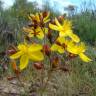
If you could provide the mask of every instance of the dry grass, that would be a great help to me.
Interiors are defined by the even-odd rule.
[[[16,95],[19,96],[96,96],[96,67],[96,63],[95,59],[96,55],[95,53],[96,51],[90,47],[88,53],[91,58],[93,58],[93,62],[89,63],[85,63],[80,60],[79,58],[71,61],[72,62],[68,62],[68,66],[70,67],[70,71],[69,72],[59,71],[61,70],[54,71],[52,72],[48,81],[47,84],[46,83],[46,82],[48,78],[47,70],[46,69],[43,75],[43,86],[41,83],[41,73],[40,69],[38,72],[36,69],[32,68],[32,65],[30,64],[27,70],[26,70],[21,74],[20,78],[22,82],[24,85],[23,89],[24,89],[23,93],[20,94],[22,95]],[[5,85],[7,85],[9,81],[6,80],[7,84]],[[44,87],[45,85],[46,84],[46,87]],[[0,83],[2,81],[1,79]],[[18,84],[17,87],[19,87]],[[17,81],[20,83],[18,80]],[[42,92],[43,89],[43,94]],[[22,90],[21,88],[20,90]],[[5,96],[7,96],[6,94]],[[11,96],[10,94],[9,96]]]

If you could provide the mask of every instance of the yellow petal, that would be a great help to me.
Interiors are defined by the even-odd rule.
[[[57,44],[53,44],[51,48],[52,51],[57,51],[59,47]]]
[[[47,19],[42,22],[46,23],[50,21],[50,20],[51,19]]]
[[[79,54],[79,55],[81,59],[85,62],[88,62],[93,61],[91,59],[84,54],[82,53]]]
[[[79,52],[78,47],[73,43],[75,42],[69,42],[67,46],[67,51],[74,54],[78,54],[78,50]]]
[[[43,30],[40,27],[36,29],[36,31],[38,33],[37,36],[39,39],[43,39],[44,38],[44,33],[43,32]],[[38,32],[39,32],[39,33]]]
[[[33,37],[35,35],[33,33],[29,33],[28,36],[29,37]]]
[[[29,54],[29,58],[34,61],[40,61],[44,59],[43,53],[39,51],[35,52],[33,52]]]
[[[42,45],[38,44],[31,44],[28,49],[29,52],[33,52],[40,51],[42,49]]]
[[[35,19],[39,22],[40,22],[39,14],[37,12],[36,15]]]
[[[64,48],[61,46],[56,45],[58,44],[54,44],[53,46],[52,44],[51,50],[54,51],[58,51],[60,53],[64,53]]]
[[[64,53],[64,51],[65,51],[63,47],[60,47],[58,50],[59,53]]]
[[[71,39],[75,42],[77,43],[80,42],[80,38],[72,32],[71,32],[68,34]]]
[[[35,30],[37,33],[37,35],[36,35],[39,39],[43,39],[44,38],[44,34],[42,29],[39,27]]]
[[[29,60],[27,55],[22,55],[20,59],[20,67],[19,65],[20,69],[21,70],[22,70],[26,68],[28,64],[28,60]]]
[[[35,17],[35,15],[33,14],[31,14],[28,16],[29,20],[33,20]]]
[[[56,19],[58,18],[55,18],[55,22],[57,26],[62,28],[62,27],[58,20]]]
[[[64,29],[68,30],[72,29],[72,22],[66,19],[65,21],[64,19],[63,25],[62,25]]]
[[[22,51],[18,51],[18,52],[10,56],[11,59],[16,59],[20,57],[23,53]]]
[[[64,31],[60,31],[59,34],[60,37],[64,37],[68,36]]]
[[[65,43],[65,37],[58,37],[56,41],[62,43],[60,44]]]
[[[31,33],[29,32],[34,33],[34,31],[33,30],[29,28],[23,27],[23,30],[26,32]]]
[[[48,19],[50,15],[50,12],[48,12],[48,14],[43,20],[44,23],[48,23],[45,21],[51,20],[49,19]]]
[[[67,45],[72,41],[70,40],[69,40],[64,37],[58,37],[56,41],[59,42],[61,43],[59,44],[63,44]]]
[[[46,35],[47,32],[48,34],[48,28],[43,28],[44,31]]]
[[[32,19],[29,15],[28,18],[29,20],[33,20]]]
[[[78,47],[81,54],[82,51],[82,53],[86,51],[86,47],[84,43],[82,42],[80,42],[79,47]]]
[[[59,30],[59,27],[53,24],[49,23],[49,27],[54,30]]]
[[[18,46],[18,50],[24,51],[28,49],[27,48],[25,44],[19,44]]]
[[[44,36],[43,32],[40,32],[39,35],[36,36],[40,39],[43,39],[44,37]]]

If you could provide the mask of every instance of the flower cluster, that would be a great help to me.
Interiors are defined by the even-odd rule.
[[[54,44],[52,45],[51,50],[54,51],[58,51],[60,53],[64,53],[65,51],[74,55],[79,55],[82,60],[86,62],[90,62],[91,60],[91,59],[87,57],[84,53],[86,51],[86,47],[84,43],[82,42],[80,42],[80,38],[75,34],[73,32],[72,28],[72,24],[69,20],[63,19],[63,24],[61,25],[57,19],[56,17],[55,20],[55,24],[51,24],[50,22],[49,26],[50,28],[59,32],[59,35]]]
[[[38,13],[34,14],[36,15],[31,14],[28,16],[31,21],[31,23],[27,28],[25,27],[24,26],[23,30],[28,33],[28,37],[36,37],[40,39],[43,39],[44,37],[44,32],[47,33],[48,32],[48,28],[45,27],[46,23],[50,21],[49,16],[50,13],[45,12],[41,13],[40,14]]]
[[[90,58],[85,55],[86,47],[84,43],[80,41],[80,39],[77,35],[73,33],[72,27],[72,23],[71,21],[66,19],[62,17],[61,19],[56,18],[52,20],[49,18],[50,14],[50,12],[42,12],[42,13],[30,14],[28,17],[31,23],[31,24],[27,25],[29,26],[23,27],[23,29],[27,38],[32,39],[30,43],[26,38],[24,38],[24,42],[18,45],[15,53],[10,55],[11,60],[12,59],[16,59],[20,58],[20,67],[19,65],[20,70],[22,70],[26,68],[28,64],[29,60],[31,60],[35,62],[40,62],[41,65],[43,63],[41,63],[44,59],[45,55],[49,57],[50,59],[52,52],[58,52],[62,55],[63,54],[68,54],[69,56],[73,56],[74,58],[78,56],[80,56],[80,57],[83,61],[88,62],[93,61]],[[54,57],[52,62],[53,62],[52,64],[56,65],[59,61],[58,57]],[[52,37],[52,33],[55,33],[55,31],[58,32],[58,36],[55,38],[53,35]],[[37,68],[41,68],[38,64],[40,63],[34,63],[36,67],[38,65],[39,67]],[[52,42],[52,40],[54,37],[55,39]],[[38,40],[34,40],[35,37]],[[39,41],[42,41],[40,42],[36,42]],[[55,64],[53,63],[56,62]],[[35,41],[32,41],[33,40]]]

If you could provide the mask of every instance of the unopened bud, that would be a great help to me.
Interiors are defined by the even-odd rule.
[[[50,56],[51,51],[49,46],[48,45],[44,45],[43,48],[43,52],[48,56]]]
[[[52,36],[50,28],[48,31],[47,37],[50,43],[52,44]]]
[[[57,68],[60,62],[60,60],[58,56],[54,56],[56,57],[53,57],[52,62],[52,68]]]
[[[9,55],[15,54],[17,51],[14,49],[10,49],[6,51],[6,54]]]
[[[44,12],[43,13],[43,17],[45,18],[48,14],[48,12],[46,11]]]
[[[42,62],[36,62],[35,64],[34,62],[34,67],[38,70],[42,69],[44,66]]]
[[[61,21],[65,18],[63,16],[59,16],[58,19],[60,21]]]

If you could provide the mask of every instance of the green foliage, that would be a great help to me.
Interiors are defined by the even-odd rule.
[[[28,19],[28,15],[29,13],[33,13],[39,10],[35,8],[36,4],[35,2],[31,3],[26,1],[28,0],[15,0],[14,4],[13,5],[13,6],[8,9],[6,9],[6,10],[2,8],[2,3],[0,0],[0,49],[1,51],[5,50],[10,43],[12,44],[13,43],[17,44],[21,39],[22,41],[22,34],[21,30],[22,32],[22,27],[27,24],[25,23],[28,21],[27,17]],[[17,33],[19,32],[20,34]]]
[[[96,18],[95,13],[96,15],[95,11],[92,15],[92,12],[87,12],[87,11],[83,13],[81,13],[79,14],[74,16],[73,19],[74,25],[75,23],[75,28],[74,28],[77,33],[82,39],[82,40],[87,41],[85,42],[92,44],[93,46],[96,40]]]

